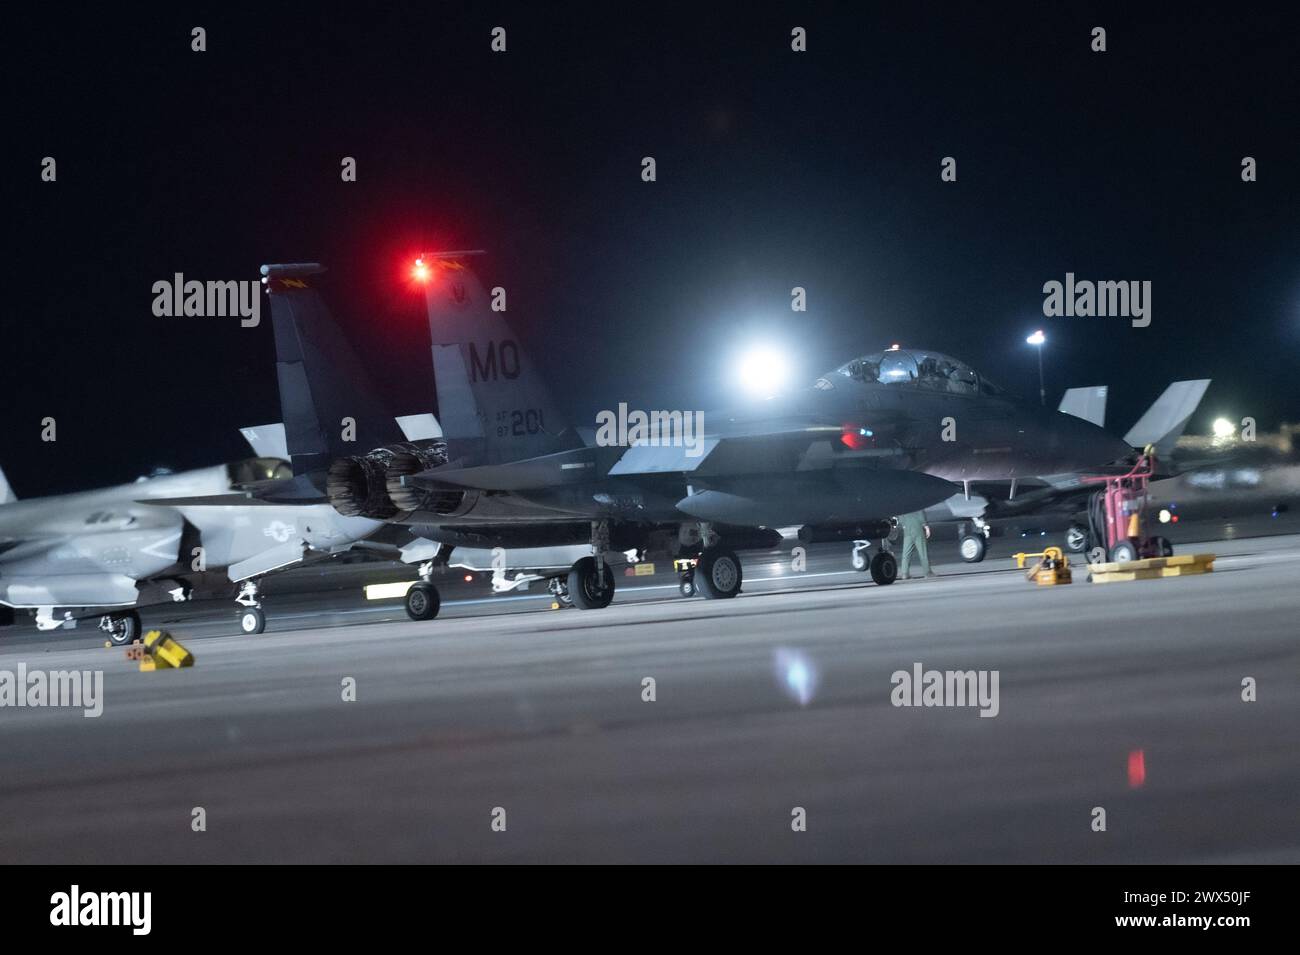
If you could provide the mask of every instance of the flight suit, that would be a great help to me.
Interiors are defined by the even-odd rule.
[[[898,521],[904,535],[903,552],[899,576],[907,579],[912,553],[915,549],[924,576],[930,576],[932,572],[928,557],[924,517],[923,513],[918,511],[899,516]]]

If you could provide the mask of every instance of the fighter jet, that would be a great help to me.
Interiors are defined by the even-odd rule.
[[[576,545],[588,550],[565,571],[547,574],[556,598],[585,609],[607,606],[616,586],[605,555],[626,549],[647,550],[666,540],[694,560],[693,578],[705,598],[733,598],[741,589],[743,535],[794,525],[817,531],[849,529],[863,537],[884,538],[890,516],[925,508],[950,498],[964,481],[1007,480],[1083,469],[1122,460],[1131,448],[1088,421],[1020,401],[968,366],[939,352],[896,348],[847,361],[802,391],[731,411],[706,413],[699,440],[685,440],[685,410],[659,413],[670,434],[622,433],[616,441],[590,440],[564,423],[550,392],[467,262],[472,252],[421,256],[415,272],[427,300],[437,406],[444,441],[437,453],[390,444],[331,462],[326,493],[341,514],[402,523],[424,540],[508,547],[524,544]],[[321,266],[267,266],[274,320],[281,322],[328,315],[310,282]],[[889,584],[897,576],[893,556],[882,549],[868,566],[876,583]]]
[[[31,610],[39,629],[75,627],[80,620],[94,618],[113,644],[129,644],[140,635],[140,616],[134,608],[160,602],[188,600],[201,593],[238,589],[241,630],[260,633],[265,619],[255,599],[257,577],[300,560],[309,552],[330,552],[379,527],[379,522],[343,517],[324,503],[309,513],[298,509],[242,506],[192,507],[191,502],[215,499],[251,482],[286,478],[285,462],[272,458],[256,458],[232,464],[152,477],[116,487],[18,501],[0,474],[0,602],[12,623],[13,609]]]
[[[369,539],[387,526],[380,520],[340,514],[320,492],[296,478],[284,460],[289,445],[299,449],[296,465],[304,470],[342,455],[345,443],[328,443],[320,431],[304,437],[317,400],[301,393],[291,371],[282,383],[282,410],[294,429],[287,436],[278,426],[245,429],[245,436],[262,456],[234,464],[152,477],[118,487],[19,501],[0,473],[0,603],[2,623],[12,623],[14,608],[33,611],[38,628],[75,627],[79,621],[94,617],[113,644],[129,644],[140,635],[139,606],[229,593],[234,595],[240,631],[262,633],[267,621],[259,597],[259,582],[268,574],[307,561],[332,557],[358,546],[372,547],[392,557],[397,549]],[[398,425],[390,418],[369,434],[385,441]],[[368,429],[379,416],[356,406]],[[344,362],[349,356],[332,347],[333,357]],[[273,489],[258,497],[247,488]]]
[[[965,482],[961,493],[925,512],[930,523],[958,520],[964,525],[959,530],[959,554],[967,562],[983,561],[993,529],[992,520],[1031,517],[1068,523],[1063,542],[1068,550],[1079,553],[1090,549],[1090,541],[1097,536],[1090,527],[1090,501],[1098,492],[1095,484],[1084,481],[1085,474],[1072,472],[1047,474],[1006,482]],[[1212,381],[1206,379],[1172,382],[1124,436],[1124,442],[1137,453],[1151,447],[1157,465],[1157,477],[1174,477],[1182,471],[1172,455],[1173,449]],[[1103,427],[1108,389],[1104,385],[1068,389],[1057,409]],[[1106,470],[1092,466],[1087,475],[1105,474]]]

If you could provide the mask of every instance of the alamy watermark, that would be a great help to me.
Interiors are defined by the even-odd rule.
[[[642,445],[683,447],[687,458],[698,458],[703,452],[704,426],[704,411],[629,410],[626,402],[620,402],[617,411],[603,410],[596,415],[596,445],[604,447]]]
[[[74,883],[68,892],[56,892],[51,897],[50,925],[58,927],[96,926],[128,926],[134,935],[141,936],[151,934],[151,891],[99,892],[83,891]]]
[[[28,670],[26,663],[19,663],[16,671],[0,668],[0,707],[59,707],[82,708],[84,718],[97,718],[103,714],[103,670]]]
[[[155,296],[152,307],[155,317],[240,317],[241,327],[250,328],[260,325],[261,283],[253,281],[211,281],[185,280],[183,273],[175,273],[173,280],[161,280],[153,283],[152,290]]]
[[[925,670],[921,662],[913,663],[912,671],[898,670],[891,675],[891,704],[896,707],[979,707],[979,717],[996,717],[1000,711],[999,690],[1000,671],[996,670]]]
[[[1147,327],[1151,321],[1151,280],[1107,281],[1076,280],[1073,272],[1067,272],[1064,283],[1052,279],[1044,284],[1042,290],[1044,294],[1043,314],[1048,317],[1129,317],[1133,327]]]

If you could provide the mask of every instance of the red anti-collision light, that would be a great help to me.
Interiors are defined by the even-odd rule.
[[[870,429],[860,425],[850,423],[842,426],[841,441],[845,446],[852,450],[859,450],[874,447],[874,432]]]

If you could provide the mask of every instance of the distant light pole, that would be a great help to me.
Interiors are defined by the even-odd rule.
[[[1046,340],[1044,332],[1041,329],[1036,331],[1027,338],[1026,342],[1031,345],[1036,346],[1038,353],[1038,365],[1040,388],[1040,404],[1045,407],[1045,391],[1043,369],[1042,347]]]

